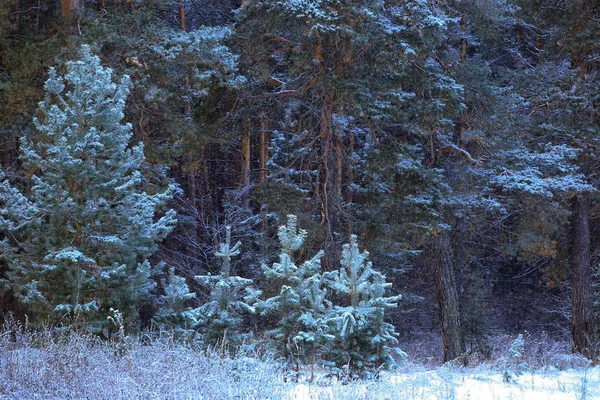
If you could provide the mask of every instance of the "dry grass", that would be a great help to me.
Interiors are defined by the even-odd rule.
[[[83,334],[52,335],[47,332],[37,333],[25,333],[22,329],[18,331],[4,331],[0,338],[0,399],[225,399],[280,399],[286,389],[279,366],[275,363],[242,356],[232,358],[217,351],[206,350],[200,351],[188,345],[173,342],[167,339],[155,339],[146,344],[139,340],[128,339],[126,343],[107,342]]]
[[[580,357],[569,355],[566,344],[553,341],[546,337],[526,336],[522,360],[530,370],[517,376],[514,381],[506,384],[502,382],[503,371],[511,367],[509,350],[516,337],[510,336],[499,336],[489,340],[491,359],[471,355],[471,367],[467,368],[458,365],[432,366],[425,352],[426,342],[419,343],[413,347],[420,351],[417,357],[392,374],[383,374],[379,381],[357,381],[343,384],[321,374],[315,383],[295,383],[285,379],[283,370],[276,362],[258,358],[255,354],[241,353],[234,357],[224,355],[222,351],[199,349],[184,343],[174,343],[168,336],[145,341],[127,338],[107,342],[92,336],[81,334],[52,334],[48,331],[30,331],[13,323],[0,331],[0,399],[219,399],[288,399],[292,400],[317,399],[353,400],[362,398],[375,399],[444,399],[467,398],[487,389],[494,398],[530,398],[522,395],[527,390],[535,394],[537,389],[571,399],[595,398],[600,387],[600,369],[587,369],[588,363]],[[568,368],[578,369],[565,374],[559,371]]]

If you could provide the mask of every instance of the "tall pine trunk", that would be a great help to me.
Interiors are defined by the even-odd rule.
[[[590,359],[593,357],[593,334],[594,336],[592,305],[592,277],[590,251],[591,234],[590,229],[590,201],[589,194],[583,193],[575,197],[572,206],[572,234],[573,238],[572,249],[572,277],[573,295],[571,324],[572,340],[572,348],[573,352],[579,353]]]
[[[241,168],[240,180],[240,184],[242,187],[243,198],[242,196],[243,206],[247,209],[250,205],[250,189],[249,191],[250,183],[251,157],[251,136],[249,127],[245,124],[242,128],[241,153],[241,163],[240,170]]]
[[[186,187],[187,191],[186,196],[189,201],[191,214],[193,217],[193,222],[188,232],[186,232],[188,239],[185,250],[188,258],[190,267],[194,273],[201,273],[198,253],[199,233],[198,235],[200,218],[198,210],[198,190],[196,170],[196,166],[194,162],[192,154],[188,152],[187,159],[188,169],[186,173],[187,183]]]
[[[259,153],[259,182],[262,184],[266,184],[268,180],[269,173],[268,168],[268,163],[270,156],[269,152],[270,136],[270,126],[268,118],[265,114],[261,120],[260,146]]]
[[[594,339],[593,318],[593,293],[591,263],[591,233],[590,229],[591,209],[590,193],[584,192],[575,196],[572,205],[572,253],[571,257],[572,263],[572,279],[573,293],[571,322],[572,344],[572,351],[591,359],[594,355],[593,346]],[[574,46],[571,50],[572,64],[579,69],[578,76],[586,80],[594,65],[594,61],[588,57],[589,48],[584,43]],[[574,5],[571,32],[573,39],[577,38],[585,27],[589,19],[589,8],[593,2],[589,2],[581,0],[575,0]],[[596,161],[580,157],[580,167],[588,176],[590,166]],[[583,156],[587,155],[588,151],[584,151]]]
[[[465,348],[461,324],[459,301],[454,268],[454,263],[451,245],[448,233],[442,230],[435,240],[434,249],[437,259],[435,270],[435,274],[437,290],[437,297],[439,308],[439,314],[441,326],[444,351],[444,362],[450,361],[459,357],[465,352]]]
[[[186,31],[186,25],[185,12],[183,0],[178,0],[179,5],[177,11],[178,15],[177,17],[179,25],[181,31]]]
[[[246,125],[243,130],[241,145],[241,172],[240,183],[245,187],[250,186],[250,172],[251,150],[251,142],[250,131]]]
[[[461,40],[460,60],[463,62],[466,60],[467,50],[467,43],[466,34]],[[461,16],[460,24],[461,30],[465,33],[467,29],[467,23],[465,14],[463,13]]]
[[[335,169],[330,164],[330,156],[332,151],[333,137],[333,108],[334,94],[325,94],[323,97],[323,102],[321,106],[320,125],[320,139],[322,143],[322,162],[320,167],[318,191],[317,195],[321,200],[321,219],[320,224],[327,227],[327,234],[331,236],[332,228],[332,222],[330,216],[330,211],[333,205],[332,203],[333,199],[331,193],[337,192],[335,188],[330,186],[335,186],[335,182],[332,178]]]
[[[71,14],[71,12],[79,8],[79,1],[77,0],[61,0],[61,7],[62,15],[65,17]]]

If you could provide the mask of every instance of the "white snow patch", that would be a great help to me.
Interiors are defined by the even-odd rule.
[[[397,374],[385,376],[379,381],[346,384],[334,383],[328,386],[321,386],[299,383],[288,392],[290,400],[305,400],[328,399],[336,400],[351,399],[435,400],[442,399],[469,400],[497,400],[501,399],[520,400],[567,400],[600,399],[600,366],[589,369],[559,371],[551,370],[532,373],[525,372],[518,376],[514,376],[506,382],[503,374],[496,371],[461,371],[444,367],[434,370]]]

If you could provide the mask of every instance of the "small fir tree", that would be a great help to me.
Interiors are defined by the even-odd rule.
[[[384,321],[385,310],[397,306],[396,302],[401,299],[401,295],[386,297],[385,292],[392,284],[385,281],[385,276],[372,268],[372,263],[366,260],[369,255],[367,251],[361,253],[356,242],[356,236],[352,234],[350,243],[343,246],[341,265],[340,269],[327,274],[328,284],[334,291],[339,299],[344,299],[345,305],[337,305],[330,311],[330,332],[335,338],[327,348],[326,356],[328,365],[338,372],[347,367],[351,376],[355,373],[362,375],[378,371],[380,367],[387,368],[396,364],[394,356],[402,358],[405,354],[394,346],[398,344],[397,335],[394,326]]]
[[[163,191],[147,183],[142,173],[144,159],[142,145],[131,146],[132,126],[121,122],[131,80],[126,76],[114,83],[111,69],[102,67],[99,58],[91,54],[87,47],[83,47],[81,60],[66,63],[67,73],[62,77],[52,68],[45,85],[46,97],[40,104],[39,118],[33,120],[40,135],[34,144],[22,138],[20,159],[31,175],[31,191],[24,195],[6,187],[1,202],[8,205],[7,194],[19,197],[21,207],[2,208],[7,220],[21,220],[20,215],[27,215],[31,223],[22,230],[9,227],[15,235],[8,239],[20,249],[7,257],[9,285],[19,299],[28,305],[30,316],[70,325],[83,326],[98,331],[107,325],[107,316],[112,308],[121,310],[126,324],[136,316],[136,305],[154,286],[151,276],[151,267],[147,259],[156,250],[158,242],[170,232],[176,221],[174,211],[170,210],[162,217],[155,216],[171,197],[174,190],[173,185]]]
[[[327,320],[326,316],[330,303],[326,298],[326,293],[320,262],[323,252],[319,252],[312,258],[297,266],[292,259],[293,253],[301,248],[307,233],[304,229],[298,230],[296,216],[289,214],[287,224],[279,228],[278,236],[282,249],[279,263],[275,263],[271,266],[263,265],[262,269],[267,280],[279,287],[279,292],[274,296],[260,302],[257,306],[262,316],[273,315],[278,319],[277,327],[269,331],[269,336],[273,339],[280,354],[297,369],[301,362],[307,362],[314,366],[316,357],[326,342],[332,339],[327,330]]]
[[[168,282],[163,280],[164,295],[160,296],[158,301],[159,305],[159,309],[153,319],[154,324],[161,332],[166,331],[173,335],[174,338],[190,338],[194,333],[194,327],[198,324],[197,313],[187,307],[186,303],[196,298],[196,294],[190,291],[185,278],[175,274],[174,268],[170,268]]]
[[[210,275],[198,276],[194,277],[210,290],[210,300],[197,309],[198,319],[198,327],[206,344],[236,345],[249,335],[243,334],[241,328],[244,314],[254,314],[255,310],[253,306],[260,292],[250,287],[254,281],[236,276],[231,276],[231,257],[241,254],[239,250],[241,243],[237,242],[232,248],[231,243],[231,227],[227,225],[225,242],[220,244],[216,256],[222,259],[221,274],[216,276]]]

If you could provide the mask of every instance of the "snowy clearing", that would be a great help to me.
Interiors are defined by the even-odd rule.
[[[476,371],[460,370],[443,367],[434,370],[385,376],[380,382],[374,382],[344,385],[337,384],[323,387],[304,384],[297,385],[290,391],[290,398],[294,400],[339,399],[404,399],[427,400],[450,399],[465,400],[469,399],[486,400],[510,399],[515,400],[569,400],[600,399],[600,366],[585,370],[550,371],[531,373],[524,373],[510,379],[506,383],[504,374],[496,372],[480,370]]]

